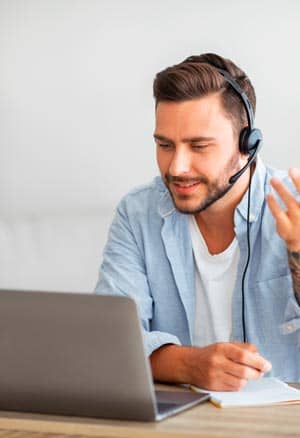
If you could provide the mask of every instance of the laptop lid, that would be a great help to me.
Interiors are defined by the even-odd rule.
[[[70,415],[149,421],[160,420],[195,405],[208,398],[210,394],[197,394],[190,392],[159,391],[155,394],[149,361],[145,354],[141,327],[135,302],[130,298],[123,296],[111,296],[28,291],[0,290],[0,410],[7,410]]]
[[[149,363],[144,351],[141,328],[134,301],[126,297],[102,296],[87,294],[75,294],[0,290],[0,409],[46,413],[142,420],[154,420],[156,412],[154,391]]]

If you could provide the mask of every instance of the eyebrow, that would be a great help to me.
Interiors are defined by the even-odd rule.
[[[193,137],[183,138],[182,141],[186,143],[200,142],[203,141],[214,141],[217,139],[214,137],[210,137],[200,136],[196,136],[198,137]],[[155,140],[165,141],[170,143],[173,144],[174,144],[173,140],[172,140],[169,138],[159,134],[154,134],[153,136]]]

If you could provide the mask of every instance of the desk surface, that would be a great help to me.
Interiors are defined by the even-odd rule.
[[[11,438],[67,438],[72,437],[76,438],[99,437],[111,438],[124,437],[128,438],[175,437],[185,438],[190,437],[207,437],[211,438],[218,437],[238,438],[269,437],[275,438],[294,437],[300,438],[300,405],[256,407],[248,408],[235,408],[221,409],[214,407],[211,403],[206,402],[178,415],[165,420],[159,423],[144,423],[109,420],[67,417],[7,412],[0,412],[0,437]],[[165,385],[159,385],[160,389],[165,389]],[[295,384],[294,386],[300,389],[300,384]],[[167,388],[180,389],[168,386]]]

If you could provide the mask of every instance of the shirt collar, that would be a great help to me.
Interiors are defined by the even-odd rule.
[[[163,217],[166,217],[170,215],[176,210],[171,196],[165,184],[160,176],[157,176],[154,181],[157,188],[160,193],[159,203],[158,206],[158,210],[159,214]]]

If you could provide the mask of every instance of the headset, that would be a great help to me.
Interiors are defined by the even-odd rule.
[[[262,133],[259,129],[254,127],[254,112],[250,101],[247,95],[234,78],[229,72],[209,62],[204,61],[219,72],[236,93],[242,102],[246,112],[248,126],[243,128],[239,137],[239,149],[242,154],[249,155],[247,162],[241,169],[229,178],[228,183],[232,186],[250,166],[250,172],[248,192],[247,221],[247,246],[248,250],[247,259],[242,277],[242,317],[243,337],[243,341],[247,343],[247,338],[245,316],[245,279],[251,255],[250,234],[250,211],[251,189],[251,185],[253,170],[252,162],[253,164],[262,145],[263,139]],[[191,56],[184,61],[187,62],[199,62],[196,56]]]
[[[238,96],[242,102],[246,112],[248,126],[243,128],[240,133],[239,140],[239,149],[242,154],[249,155],[247,162],[241,169],[229,178],[228,182],[232,187],[250,166],[250,172],[248,192],[247,215],[247,245],[248,251],[247,258],[242,278],[242,317],[243,337],[243,341],[247,343],[247,338],[245,316],[245,279],[251,255],[250,234],[250,212],[251,190],[251,185],[253,170],[253,166],[250,165],[255,162],[258,152],[262,146],[263,140],[262,132],[257,128],[254,127],[254,112],[250,101],[247,95],[240,86],[235,78],[227,71],[208,61],[200,61],[200,63],[206,63],[218,71],[223,76],[224,80],[228,83]],[[184,62],[199,62],[198,56],[189,56]]]
[[[259,151],[262,146],[263,137],[260,129],[254,127],[254,112],[250,101],[247,95],[238,83],[236,79],[227,71],[208,61],[199,61],[199,57],[192,55],[185,59],[184,62],[199,63],[205,63],[209,65],[220,73],[226,81],[236,93],[242,102],[246,112],[248,126],[242,129],[239,138],[239,149],[242,154],[250,155],[247,162],[240,170],[229,178],[229,184],[234,184],[253,162],[254,162]]]
[[[254,115],[251,103],[246,93],[242,89],[233,77],[226,71],[220,68],[214,66],[219,73],[223,76],[226,82],[230,84],[233,89],[237,94],[240,98],[243,104],[246,111],[248,126],[242,129],[239,138],[239,149],[242,154],[249,154],[249,157],[245,166],[241,169],[235,174],[230,177],[229,182],[230,184],[234,184],[238,179],[255,160],[258,153],[262,145],[262,139],[263,141],[262,133],[259,128],[254,128]]]
[[[239,149],[242,154],[248,154],[249,156],[246,164],[236,173],[229,178],[229,184],[233,185],[247,169],[250,165],[250,173],[248,193],[247,220],[247,259],[242,277],[242,317],[243,337],[243,341],[247,343],[247,337],[245,317],[245,279],[251,255],[250,236],[250,222],[249,218],[250,214],[251,187],[252,173],[252,168],[251,164],[254,162],[259,151],[262,146],[262,139],[263,141],[262,133],[258,128],[254,128],[254,115],[252,106],[246,93],[241,88],[234,78],[226,71],[220,68],[213,66],[219,72],[240,98],[246,111],[248,126],[242,129],[239,138]]]

